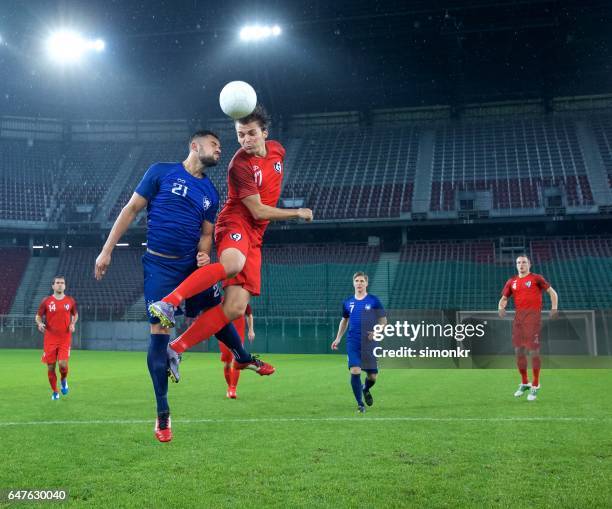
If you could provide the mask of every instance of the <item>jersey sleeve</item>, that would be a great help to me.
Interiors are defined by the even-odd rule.
[[[342,306],[342,317],[345,318],[349,318],[350,316],[350,312],[347,305],[347,302],[345,301]]]
[[[46,307],[47,297],[44,297],[38,307],[37,315],[41,316],[41,317],[45,316],[46,312]]]
[[[506,283],[502,291],[502,296],[506,297],[507,298],[511,297],[512,293],[512,279],[509,279]]]
[[[374,297],[373,308],[375,310],[376,318],[386,317],[386,312],[381,302],[378,297]]]
[[[217,199],[205,212],[204,216],[204,220],[210,223],[214,223],[215,222],[219,206],[219,202]]]
[[[539,275],[536,278],[536,282],[537,286],[543,290],[547,290],[551,286],[547,280],[543,277],[543,276]]]
[[[242,199],[248,196],[259,194],[258,188],[253,177],[252,171],[247,162],[241,159],[236,160],[235,159],[229,169],[228,176],[229,184],[235,191],[238,198]]]
[[[73,297],[72,302],[71,311],[71,315],[74,315],[78,314],[78,310],[76,301]]]
[[[136,188],[135,192],[149,201],[156,195],[159,190],[160,184],[160,178],[165,172],[163,166],[156,164],[149,167],[149,168]]]
[[[252,308],[251,307],[248,303],[245,312],[245,316],[249,316],[253,314]]]

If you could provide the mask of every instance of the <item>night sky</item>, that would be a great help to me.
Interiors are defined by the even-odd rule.
[[[438,104],[459,105],[474,102],[539,98],[612,92],[611,1],[404,1],[336,1],[331,8],[328,1],[283,2],[92,0],[82,1],[3,0],[0,4],[0,114],[76,118],[196,118],[221,116],[216,98],[224,83],[240,78],[254,85],[262,102],[276,115]],[[84,36],[106,40],[106,51],[88,56],[84,64],[62,69],[48,60],[43,45],[50,32],[66,26],[79,30]],[[281,25],[282,37],[254,44],[243,43],[237,35],[243,25],[256,22]]]

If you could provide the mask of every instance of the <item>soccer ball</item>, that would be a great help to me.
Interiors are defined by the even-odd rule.
[[[256,106],[257,102],[257,96],[255,91],[252,86],[245,82],[241,81],[232,81],[224,86],[220,94],[219,99],[220,107],[224,113],[233,119],[239,119],[247,116],[252,113]]]

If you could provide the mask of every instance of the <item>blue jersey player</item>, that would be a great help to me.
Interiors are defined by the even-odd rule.
[[[347,343],[348,366],[351,374],[351,385],[360,413],[365,413],[364,399],[367,406],[372,406],[373,400],[370,390],[376,382],[378,371],[376,359],[373,354],[372,333],[374,325],[378,323],[383,325],[387,323],[385,312],[380,300],[375,296],[367,293],[368,277],[364,272],[358,272],[353,275],[354,296],[347,299],[343,302],[342,318],[340,322],[337,335],[331,346],[332,350],[337,350],[342,337],[348,328]],[[361,373],[363,369],[366,373],[365,385],[361,385]]]
[[[206,168],[214,166],[218,163],[221,153],[221,145],[217,135],[209,131],[198,131],[191,136],[189,144],[189,156],[181,163],[155,163],[148,169],[132,196],[117,218],[102,250],[95,262],[95,277],[99,280],[104,276],[111,262],[111,255],[114,247],[142,209],[147,208],[147,249],[142,259],[144,270],[144,292],[148,314],[148,305],[163,298],[198,267],[209,263],[215,217],[219,206],[219,197],[216,189],[205,173]],[[167,398],[168,382],[166,349],[170,338],[170,330],[159,323],[159,319],[149,314],[151,339],[147,359],[148,368],[152,379],[157,402],[157,419],[154,433],[159,440],[164,442],[172,440],[170,413]],[[217,306],[221,301],[219,287],[215,286],[185,301],[185,315],[195,317],[203,309]],[[217,334],[217,338],[226,344],[233,352],[241,344],[240,337],[230,323]]]

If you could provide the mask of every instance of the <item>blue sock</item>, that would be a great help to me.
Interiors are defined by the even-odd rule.
[[[359,374],[351,374],[351,383],[352,389],[354,393],[355,398],[359,406],[363,406],[362,394],[361,375]]]
[[[233,324],[231,322],[215,334],[216,338],[228,347],[228,348],[233,354],[236,361],[242,363],[250,362],[252,360],[252,356],[244,349],[241,339]]]
[[[376,381],[377,380],[370,380],[367,376],[365,382],[363,391],[369,391],[369,389],[375,385]]]
[[[154,389],[157,403],[157,410],[158,414],[165,412],[169,412],[169,408],[167,398],[168,386],[167,363],[167,356],[166,352],[170,337],[168,334],[151,334],[151,338],[148,351],[147,359],[147,363]]]

